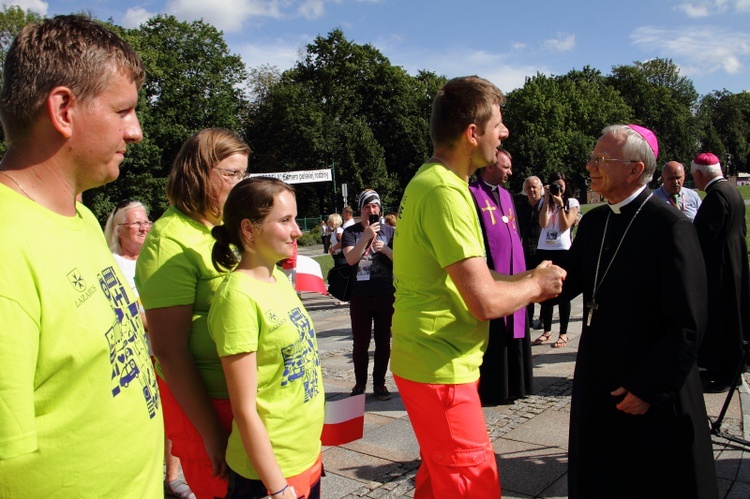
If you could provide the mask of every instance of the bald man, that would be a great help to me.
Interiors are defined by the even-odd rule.
[[[676,161],[670,161],[664,165],[661,177],[662,181],[662,186],[657,189],[654,193],[657,197],[663,200],[678,209],[692,221],[695,217],[698,210],[701,204],[701,198],[694,190],[683,188],[685,177],[684,165]]]

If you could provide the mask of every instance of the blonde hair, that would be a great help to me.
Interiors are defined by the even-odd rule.
[[[329,221],[333,222],[333,225],[334,229],[339,227],[342,225],[343,221],[341,216],[337,213],[334,213],[329,215],[328,220]]]
[[[132,209],[139,208],[143,209],[148,216],[148,210],[144,204],[136,200],[128,199],[120,202],[110,214],[106,221],[104,231],[108,246],[111,252],[115,254],[121,254],[121,248],[118,228],[119,224],[124,223],[126,212]]]

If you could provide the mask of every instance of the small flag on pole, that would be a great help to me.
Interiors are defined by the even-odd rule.
[[[364,422],[365,394],[361,394],[343,399],[334,401],[326,401],[324,425],[321,437],[322,444],[326,446],[331,446],[340,445],[354,441],[363,437]]]
[[[322,275],[322,271],[319,263],[312,258],[302,255],[296,255],[296,265],[295,288],[297,292],[314,292],[326,295],[327,293],[326,285]]]

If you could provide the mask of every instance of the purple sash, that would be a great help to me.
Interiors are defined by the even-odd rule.
[[[468,187],[475,199],[480,220],[487,244],[487,250],[490,254],[494,270],[500,273],[510,275],[526,271],[522,244],[517,229],[517,223],[515,217],[515,208],[510,193],[503,188],[498,186],[500,205],[496,202],[491,187],[481,180],[477,180]],[[525,334],[526,316],[526,307],[504,318],[506,329],[513,332],[513,338],[523,338]]]

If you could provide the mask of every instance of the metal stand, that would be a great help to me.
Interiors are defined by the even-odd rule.
[[[740,379],[750,356],[750,342],[743,341],[744,354],[741,362],[738,367],[721,411],[717,419],[711,425],[711,432],[712,434],[750,448],[750,441],[722,432],[720,428]]]

